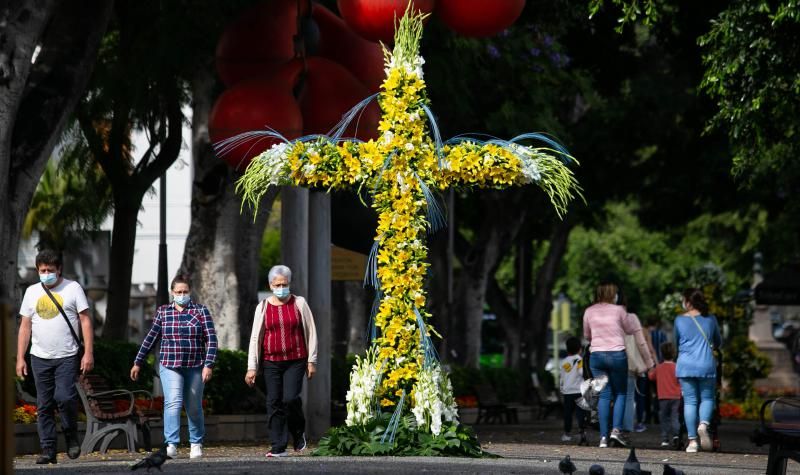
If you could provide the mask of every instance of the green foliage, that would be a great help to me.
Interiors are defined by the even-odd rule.
[[[723,350],[723,376],[731,383],[728,387],[729,394],[732,399],[739,401],[744,401],[750,398],[753,391],[754,380],[768,376],[772,366],[770,359],[759,350],[746,334],[735,335],[730,341],[725,342]]]
[[[244,377],[247,371],[247,353],[239,350],[232,350],[218,349],[212,380],[205,386],[204,395],[209,404],[208,408],[212,413],[229,414],[250,413],[263,411],[265,407],[254,407],[254,403],[245,395],[252,394],[252,390],[244,383]]]
[[[494,457],[482,450],[476,436],[470,427],[456,423],[443,423],[441,433],[437,436],[427,432],[417,430],[415,417],[411,415],[401,418],[393,442],[381,442],[392,414],[385,413],[374,418],[364,426],[341,426],[331,428],[320,441],[319,448],[312,454],[318,456],[435,456],[480,457]]]
[[[610,0],[611,4],[621,9],[621,15],[618,19],[618,25],[616,28],[617,33],[622,32],[625,25],[636,21],[641,17],[646,25],[651,25],[658,20],[664,9],[669,7],[663,4],[662,0]],[[592,18],[598,13],[605,3],[605,0],[589,0],[589,17]],[[642,17],[642,7],[644,7],[644,14]]]
[[[745,211],[733,211],[716,214],[706,213],[680,227],[675,227],[669,231],[654,231],[643,226],[637,216],[637,206],[630,203],[613,203],[606,206],[606,218],[595,228],[578,227],[571,233],[568,250],[565,256],[566,274],[557,285],[562,285],[571,299],[579,305],[586,306],[591,303],[594,287],[600,280],[611,279],[620,283],[627,297],[630,308],[642,317],[658,314],[668,318],[676,314],[666,315],[672,302],[662,303],[665,294],[673,290],[681,290],[695,282],[702,287],[706,282],[699,276],[693,276],[692,272],[710,263],[716,268],[724,270],[724,277],[718,291],[730,296],[748,284],[749,269],[752,265],[752,255],[766,230],[766,212],[754,206]]]
[[[35,230],[39,234],[39,247],[65,250],[77,244],[74,239],[83,236],[92,231],[97,231],[112,209],[111,189],[100,167],[91,160],[91,155],[85,142],[77,130],[73,128],[67,130],[63,137],[58,161],[54,160],[49,161],[35,192],[23,225],[22,236],[28,239]]]
[[[100,339],[94,339],[94,353],[95,365],[93,372],[103,377],[112,388],[137,389],[152,391],[156,356],[151,352],[148,356],[145,363],[141,368],[138,381],[134,382],[130,378],[130,370],[139,348],[137,344],[124,341],[120,341]]]
[[[800,72],[800,3],[796,0],[775,1],[734,1],[712,22],[710,31],[698,40],[704,49],[703,63],[706,68],[701,87],[716,103],[718,110],[709,127],[727,131],[734,150],[734,172],[747,183],[755,183],[754,179],[760,176],[782,183],[795,183],[800,174],[796,158],[800,149],[797,138],[800,128]]]

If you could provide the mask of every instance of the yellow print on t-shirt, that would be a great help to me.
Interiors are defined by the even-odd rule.
[[[46,293],[38,299],[36,306],[36,312],[40,318],[47,320],[54,318],[60,314],[60,312],[50,297]],[[64,301],[60,294],[56,293],[52,293],[53,296],[59,304],[63,308]]]

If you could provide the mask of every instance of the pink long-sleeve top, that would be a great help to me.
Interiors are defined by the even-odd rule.
[[[643,334],[641,325],[638,318],[635,314],[629,314],[622,306],[606,303],[597,303],[586,309],[583,319],[584,336],[591,344],[590,348],[592,352],[601,351],[620,351],[625,350],[625,335],[633,335],[642,357],[649,368],[653,366],[654,362]]]

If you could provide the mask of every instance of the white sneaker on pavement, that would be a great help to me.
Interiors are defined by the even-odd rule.
[[[687,453],[697,453],[699,449],[697,440],[695,439],[690,439],[687,447],[686,450]]]
[[[177,456],[177,446],[174,444],[168,444],[166,450],[167,457],[168,456],[173,457],[173,458]]]
[[[199,458],[203,456],[202,444],[198,443],[193,443],[191,444],[190,455],[190,459],[192,459]]]
[[[713,447],[712,441],[708,429],[708,423],[701,423],[698,427],[697,432],[700,440],[700,444],[701,448],[705,451],[711,451]]]
[[[573,440],[572,436],[566,433],[564,433],[563,435],[562,433],[561,440],[563,442],[568,442]]]

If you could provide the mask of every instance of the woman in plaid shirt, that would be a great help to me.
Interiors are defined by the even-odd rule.
[[[170,291],[174,301],[157,309],[152,326],[141,345],[130,373],[131,379],[137,381],[142,363],[154,344],[161,338],[161,344],[159,372],[164,395],[164,439],[167,446],[167,455],[177,457],[177,447],[180,441],[180,410],[183,405],[187,414],[189,426],[190,458],[202,457],[202,445],[205,432],[202,404],[204,384],[210,380],[216,357],[217,339],[212,318],[207,307],[192,301],[189,281],[186,277],[178,276],[172,282]]]

